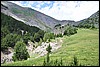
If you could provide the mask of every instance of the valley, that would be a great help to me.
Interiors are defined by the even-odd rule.
[[[99,34],[98,30],[81,29],[80,29],[79,29],[77,34],[70,36],[71,37],[66,36],[60,37],[55,39],[63,39],[62,47],[61,47],[57,50],[56,51],[51,53],[50,56],[50,60],[54,60],[62,58],[63,59],[63,63],[66,64],[66,63],[69,64],[72,62],[74,54],[75,55],[76,55],[78,59],[79,64],[81,63],[82,65],[87,66],[95,66],[99,65],[99,47],[98,49],[99,45],[99,36],[98,32]],[[43,63],[44,58],[46,58],[46,55],[38,58],[33,58],[35,57],[28,59],[30,60],[20,61],[19,61],[12,63],[1,64],[1,65],[8,66],[33,66],[31,65],[41,66]],[[52,41],[54,41],[53,39]]]
[[[6,1],[1,1],[1,66],[99,66],[99,10],[94,13],[89,17],[79,21],[69,20],[58,20],[51,17],[33,9],[27,7],[23,7],[13,3]]]

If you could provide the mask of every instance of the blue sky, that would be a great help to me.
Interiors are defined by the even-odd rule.
[[[12,2],[24,7],[29,7],[36,10],[41,12],[54,18],[58,20],[72,20],[77,21],[87,18],[97,11],[99,10],[99,1],[9,1]]]

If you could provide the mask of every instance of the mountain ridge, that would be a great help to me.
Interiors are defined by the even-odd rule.
[[[10,2],[5,2],[3,1],[3,3],[1,2],[2,5],[3,3],[8,3],[5,6],[8,7],[8,9],[4,11],[3,11],[3,9],[1,9],[1,12],[2,12],[6,14],[6,12],[8,12],[9,14],[12,13],[13,15],[10,15],[13,16],[14,15],[14,16],[19,17],[21,21],[22,20],[25,23],[30,25],[34,25],[44,30],[47,29],[48,26],[49,28],[53,29],[55,25],[57,25],[57,24],[62,24],[62,22],[59,20],[54,19],[54,18],[50,17],[50,16],[46,15],[31,8],[26,8],[26,7],[23,8],[23,7],[16,6],[18,5]],[[26,12],[25,13],[24,12],[21,12],[21,10],[26,10]],[[25,14],[27,15],[25,18]],[[28,16],[28,14],[31,14]],[[11,6],[12,4],[13,6]],[[41,23],[40,21],[42,21]],[[32,15],[33,12],[33,15]],[[44,26],[43,26],[44,23]],[[27,10],[27,9],[29,9]],[[18,10],[20,10],[18,11]],[[5,11],[7,11],[5,12]],[[16,11],[14,12],[14,11]],[[9,12],[11,12],[9,13]],[[27,14],[27,13],[29,13]],[[10,6],[10,7],[9,6]],[[28,12],[29,11],[29,12]],[[21,12],[21,13],[20,13]],[[18,19],[18,18],[17,19]],[[42,24],[42,25],[41,24]],[[46,26],[46,27],[45,27]]]
[[[74,26],[72,25],[77,26],[84,20],[89,18],[86,18],[82,20],[78,21],[70,20],[58,20],[54,18],[44,14],[45,13],[42,13],[34,9],[28,7],[24,7],[17,5],[17,4],[5,1],[1,1],[1,7],[1,12],[7,15],[9,15],[14,18],[23,22],[26,24],[30,25],[31,26],[35,26],[45,31],[48,31],[53,32],[54,27],[59,24],[63,25],[67,25],[68,24]],[[6,7],[8,7],[4,9],[4,7],[5,6]],[[90,17],[94,15],[92,13],[92,15]],[[4,5],[3,7],[2,5]],[[97,18],[99,18],[98,16]]]

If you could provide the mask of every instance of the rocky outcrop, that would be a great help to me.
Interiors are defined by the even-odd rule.
[[[47,53],[46,49],[50,43],[51,48],[52,46],[51,52],[53,52],[62,46],[60,45],[59,45],[56,43],[51,43],[53,42],[47,43],[42,42],[41,46],[38,46],[33,52],[34,55],[35,53],[40,55],[38,57],[46,55]]]
[[[6,54],[4,54],[6,53],[1,51],[1,63],[5,63],[6,61],[6,63],[11,62],[13,62],[12,58],[13,54],[12,50],[10,53]],[[8,47],[9,50],[8,51],[11,49],[9,48]]]
[[[36,48],[33,52],[33,54],[37,54],[40,55],[34,58],[36,58],[46,55],[47,53],[46,49],[50,43],[51,48],[52,46],[51,52],[54,52],[62,46],[61,43],[62,45],[63,40],[62,39],[58,39],[54,42],[46,43],[47,42],[42,42],[42,44]]]

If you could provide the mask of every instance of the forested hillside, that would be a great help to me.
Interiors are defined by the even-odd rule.
[[[99,28],[99,11],[95,12],[97,13],[92,14],[89,18],[81,20],[80,22],[79,20],[79,25],[77,25],[81,28]]]
[[[34,34],[40,30],[40,29],[34,26],[31,26],[27,25],[24,23],[20,21],[16,20],[13,18],[9,16],[5,15],[2,13],[1,14],[1,41],[2,39],[1,44],[1,50],[5,50],[3,49],[6,48],[9,46],[10,47],[14,47],[15,43],[22,38],[25,42],[29,40],[27,39],[31,39],[32,41],[32,36],[34,36]]]

